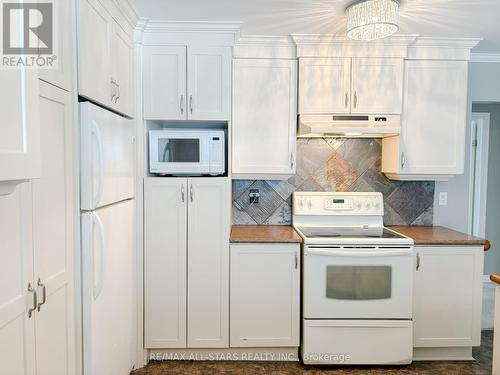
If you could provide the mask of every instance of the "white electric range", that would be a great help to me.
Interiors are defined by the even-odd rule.
[[[412,300],[414,259],[413,240],[384,227],[383,222],[384,210],[382,193],[320,193],[296,192],[293,196],[293,225],[303,239],[302,332],[302,359],[305,364],[406,364],[411,362],[413,353],[412,332]]]

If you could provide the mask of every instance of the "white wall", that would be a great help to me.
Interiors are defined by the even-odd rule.
[[[434,224],[446,226],[460,231],[469,232],[469,220],[470,214],[469,210],[470,146],[470,135],[471,129],[470,120],[473,102],[496,102],[500,103],[500,63],[469,63],[469,92],[467,126],[465,172],[463,175],[457,176],[446,182],[436,182],[434,206]],[[493,252],[493,248],[487,256],[485,263],[489,265],[485,269],[486,273],[492,268],[500,269],[500,257],[490,262]],[[448,206],[439,206],[439,192],[448,192]],[[490,167],[494,168],[500,160],[496,162],[490,159]],[[496,220],[490,223],[498,226],[499,222]],[[498,174],[496,171],[492,174]]]
[[[500,273],[500,232],[499,228],[500,218],[500,173],[498,173],[500,158],[500,103],[494,104],[473,104],[472,108],[473,112],[479,112],[490,113],[489,153],[488,158],[489,162],[488,167],[487,198],[486,221],[486,228],[485,235],[492,245],[490,251],[486,253],[484,274]],[[499,85],[496,90],[500,91]]]

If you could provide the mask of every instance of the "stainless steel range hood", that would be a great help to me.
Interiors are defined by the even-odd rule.
[[[400,134],[400,115],[365,115],[339,114],[325,115],[299,115],[299,122],[298,137],[304,138],[327,137],[376,138],[380,138],[398,135]]]

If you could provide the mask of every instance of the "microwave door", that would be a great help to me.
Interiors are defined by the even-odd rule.
[[[159,139],[158,144],[158,158],[160,165],[163,165],[167,167],[169,173],[177,173],[181,174],[196,173],[205,173],[208,167],[207,158],[204,156],[206,147],[203,138],[195,137],[179,137],[177,138],[167,138]]]

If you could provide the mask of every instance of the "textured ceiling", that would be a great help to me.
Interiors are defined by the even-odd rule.
[[[353,2],[346,0],[130,0],[137,10],[140,16],[158,20],[205,21],[243,21],[242,34],[247,35],[256,34],[279,35],[287,35],[291,33],[331,33],[344,34],[346,26],[344,12],[346,5]],[[474,50],[474,52],[500,53],[500,0],[402,0],[400,10],[400,33],[439,37],[480,37],[485,39]]]

